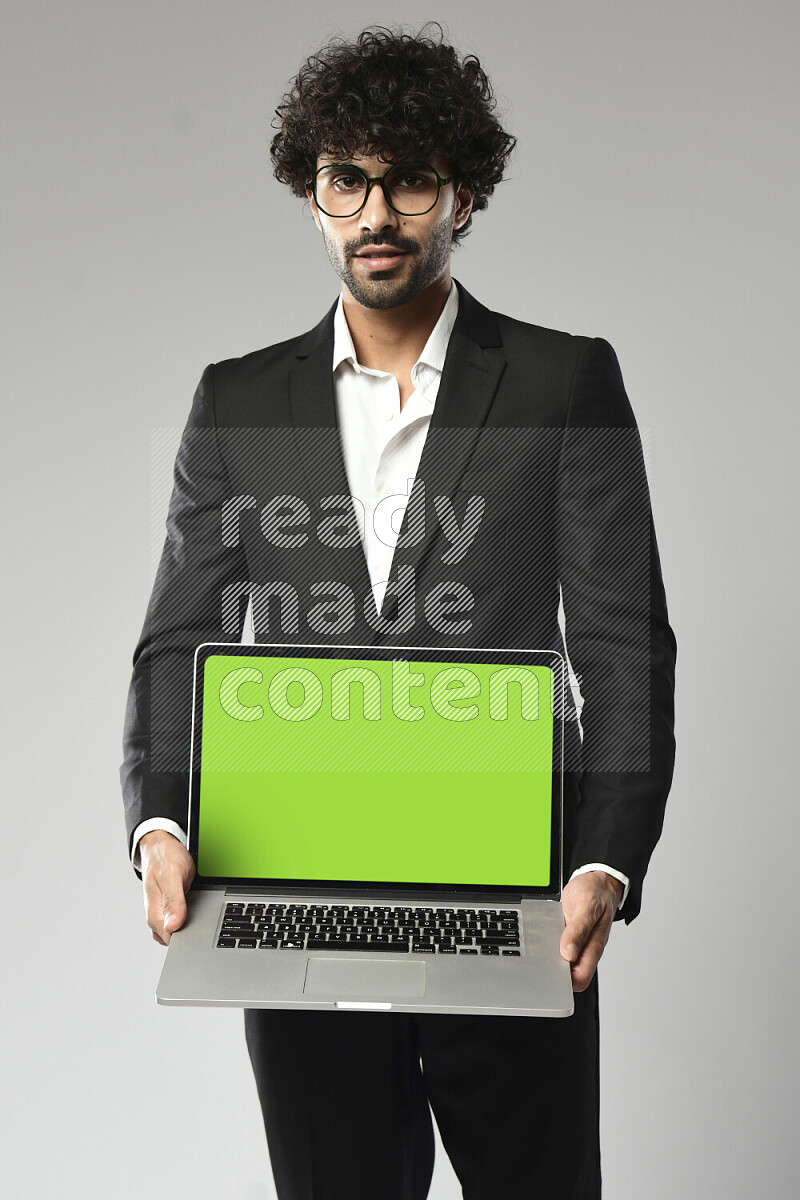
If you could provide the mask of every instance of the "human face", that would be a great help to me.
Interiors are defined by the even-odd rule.
[[[389,309],[405,304],[441,277],[448,277],[453,230],[466,223],[472,206],[472,195],[455,180],[442,187],[437,204],[429,212],[416,216],[404,216],[391,209],[379,184],[372,185],[364,208],[353,217],[331,218],[319,210],[310,191],[309,196],[315,221],[322,234],[332,266],[357,303],[372,309]],[[371,177],[385,174],[391,164],[374,155],[349,157],[344,161],[360,167]],[[451,174],[447,163],[436,155],[427,159],[445,179]],[[317,158],[317,167],[343,160],[326,155]],[[387,250],[387,258],[366,257],[378,248]]]

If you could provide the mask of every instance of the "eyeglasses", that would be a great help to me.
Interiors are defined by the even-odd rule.
[[[360,168],[351,164],[331,164],[319,168],[312,179],[306,181],[306,189],[311,190],[318,207],[326,215],[337,218],[353,217],[365,207],[372,184],[380,184],[387,202],[392,209],[400,215],[422,215],[436,206],[442,187],[452,181],[453,177],[442,178],[434,168],[424,163],[401,163],[393,165],[383,176],[370,177]]]

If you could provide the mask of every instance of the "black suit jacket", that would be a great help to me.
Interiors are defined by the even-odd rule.
[[[661,829],[674,763],[673,703],[676,644],[668,619],[639,436],[614,352],[608,342],[537,327],[486,309],[457,282],[460,301],[429,430],[401,529],[382,612],[376,611],[340,448],[331,371],[335,304],[311,332],[253,353],[205,368],[178,453],[164,549],[134,664],[125,724],[122,782],[129,839],[142,820],[166,816],[186,826],[193,653],[200,642],[239,641],[248,595],[253,597],[257,641],[564,649],[558,623],[559,593],[563,594],[567,648],[584,700],[580,723],[568,721],[565,803],[565,878],[579,864],[606,862],[631,877],[630,891],[622,915],[630,922],[640,909],[642,881]]]

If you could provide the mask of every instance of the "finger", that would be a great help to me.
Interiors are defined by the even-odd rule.
[[[154,939],[160,940],[159,930],[163,929],[163,915],[161,891],[153,877],[145,875],[143,892],[144,904],[147,923],[153,934]]]
[[[162,885],[163,935],[168,942],[170,935],[184,924],[187,914],[187,907],[182,878],[170,876],[166,885]]]
[[[568,918],[561,938],[560,947],[562,956],[571,962],[576,961],[590,936],[601,914],[593,903],[574,915]]]
[[[573,992],[581,992],[587,989],[591,982],[608,940],[608,931],[598,926],[586,943],[577,961],[571,964],[571,975]]]
[[[598,965],[600,954],[589,956],[584,954],[579,964],[572,964],[571,969],[571,984],[573,992],[579,993],[585,991],[591,983]]]
[[[176,872],[170,871],[159,874],[147,874],[144,887],[147,924],[162,945],[168,944],[172,933],[182,926],[186,918],[187,909],[183,886],[183,878]]]

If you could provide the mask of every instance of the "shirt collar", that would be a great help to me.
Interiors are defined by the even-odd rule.
[[[424,364],[441,373],[443,369],[447,349],[458,311],[459,297],[455,281],[451,281],[451,288],[443,309],[412,371],[420,364]],[[334,314],[334,345],[332,367],[333,373],[343,361],[349,362],[355,369],[360,370],[347,321],[344,312],[341,293]]]

